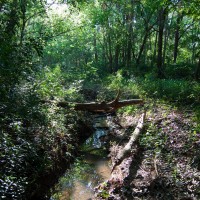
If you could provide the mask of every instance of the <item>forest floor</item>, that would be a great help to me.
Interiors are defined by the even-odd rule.
[[[154,200],[158,199],[167,200],[200,200],[200,133],[194,128],[198,125],[195,123],[192,110],[186,110],[160,103],[152,105],[147,111],[147,114],[145,122],[145,127],[140,135],[138,140],[134,145],[130,154],[126,156],[122,162],[113,170],[110,179],[95,188],[96,199],[103,199],[124,200],[128,199],[133,200],[139,200],[143,199],[148,200]],[[111,166],[114,162],[117,154],[124,146],[128,141],[132,132],[133,132],[139,117],[143,111],[139,108],[133,117],[132,115],[120,114],[111,120],[112,125],[108,136],[102,139],[106,141],[110,152]]]

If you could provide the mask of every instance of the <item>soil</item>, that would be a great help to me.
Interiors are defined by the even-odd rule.
[[[163,105],[154,105],[151,109],[147,110],[147,115],[145,127],[138,140],[135,144],[130,154],[113,170],[109,180],[99,185],[95,188],[95,193],[96,199],[131,200],[154,200],[158,199],[163,200],[196,200],[200,199],[200,133],[194,128],[198,125],[193,120],[193,112],[188,110],[186,111],[177,109],[167,105],[161,104]],[[103,138],[107,143],[107,147],[110,152],[109,156],[111,161],[111,166],[114,162],[118,151],[120,151],[128,141],[131,133],[133,132],[142,111],[138,110],[135,116],[119,115],[109,121],[110,125],[109,135]]]
[[[38,176],[36,180],[34,185],[32,184],[26,191],[27,195],[26,199],[33,200],[43,200],[50,199],[51,194],[54,187],[59,180],[59,179],[66,171],[74,161],[75,157],[79,156],[79,147],[84,143],[87,138],[93,134],[94,129],[92,126],[92,119],[86,114],[88,113],[83,113],[85,114],[83,120],[81,120],[81,119],[77,121],[76,130],[70,130],[76,132],[73,137],[75,138],[69,140],[67,136],[65,141],[63,138],[57,138],[58,142],[62,148],[61,142],[62,143],[63,141],[63,144],[67,143],[72,143],[74,147],[72,151],[68,152],[66,147],[63,145],[63,147],[60,152],[60,153],[55,154],[56,159],[53,163],[53,168],[46,172],[47,173],[42,172]],[[66,153],[70,153],[69,156],[64,156],[63,154]],[[69,133],[73,135],[73,132]]]

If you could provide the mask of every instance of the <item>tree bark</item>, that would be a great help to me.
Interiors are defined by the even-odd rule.
[[[109,57],[109,67],[111,74],[113,71],[113,61],[112,50],[111,39],[110,32],[108,35],[108,43]]]
[[[200,78],[200,54],[199,57],[196,70],[195,74],[195,78],[198,82]]]
[[[145,45],[149,34],[149,33],[146,29],[146,32],[144,36],[142,44],[140,48],[140,50],[138,56],[136,60],[136,64],[139,65],[140,63],[140,59],[142,54],[144,50]]]
[[[168,19],[166,16],[167,20],[166,18],[166,24],[164,32],[164,43],[163,52],[162,65],[164,66],[165,63],[166,51],[168,39],[168,35],[170,35],[168,33],[169,29],[168,31],[169,28],[168,23]]]
[[[132,52],[131,54],[132,50],[132,24],[133,23],[129,22],[130,23],[128,33],[127,43],[127,47],[126,62],[126,67],[130,67],[132,58]]]
[[[97,41],[96,32],[96,28],[94,31],[94,54],[95,62],[98,63],[98,58],[97,45]]]
[[[14,36],[15,32],[15,29],[19,21],[18,4],[17,0],[13,0],[11,4],[11,10],[9,14],[9,17],[8,21],[6,25],[5,32],[10,39]]]
[[[81,103],[77,103],[62,101],[58,102],[49,100],[44,100],[40,102],[45,103],[53,103],[58,106],[64,108],[72,106],[75,109],[73,110],[82,111],[88,111],[98,113],[109,113],[113,112],[118,109],[125,106],[138,104],[142,104],[144,103],[142,99],[134,99],[119,101],[119,94],[121,93],[118,93],[117,97],[113,101],[106,103],[107,102],[103,102],[97,103],[99,102]]]
[[[142,99],[129,99],[131,100],[116,101],[108,102],[110,103],[103,102],[97,103],[99,102],[83,103],[77,103],[62,101],[58,102],[47,100],[42,101],[42,103],[54,103],[58,106],[63,108],[73,106],[75,110],[83,111],[87,111],[101,113],[108,113],[113,112],[118,109],[125,106],[133,105],[138,104],[142,104],[144,103]]]
[[[155,39],[154,46],[154,50],[152,59],[151,63],[152,67],[155,63],[156,59],[157,45],[158,41],[157,43],[158,37],[158,32],[156,31]]]
[[[159,11],[159,15],[158,18],[159,16],[158,22],[159,20],[159,24],[158,41],[158,49],[157,62],[158,78],[164,78],[163,66],[162,64],[163,56],[162,52],[163,48],[163,33],[164,29],[165,21],[167,10],[167,8],[163,8]]]
[[[121,151],[119,151],[116,157],[116,160],[113,167],[112,171],[114,171],[115,167],[120,164],[125,157],[131,152],[132,147],[134,143],[135,142],[136,142],[142,130],[144,125],[144,121],[146,116],[146,112],[144,112],[141,116],[135,129],[131,136],[129,141]]]
[[[107,66],[109,58],[108,60],[109,57],[108,52],[107,37],[106,36],[106,32],[107,31],[103,30],[103,45],[102,50],[103,48],[103,54],[104,64],[107,68],[109,66]]]
[[[134,0],[130,0],[130,2],[129,1],[126,3],[130,3],[131,6],[131,8],[128,12],[126,16],[126,20],[127,32],[127,44],[126,59],[126,67],[130,67],[132,60],[132,46],[133,30],[133,20],[134,12],[133,14],[134,10]]]
[[[120,46],[117,42],[117,44],[115,48],[115,62],[114,71],[116,72],[118,70],[119,66],[119,58],[120,50]]]
[[[174,39],[174,55],[173,62],[176,63],[177,59],[178,51],[178,47],[180,36],[180,23],[183,17],[183,15],[178,14],[177,20],[176,24],[177,22],[176,27],[176,29]]]

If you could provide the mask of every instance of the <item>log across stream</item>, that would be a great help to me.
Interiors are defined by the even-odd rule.
[[[122,92],[118,91],[118,93],[116,97],[113,101],[108,102],[102,101],[104,102],[98,102],[80,103],[74,102],[58,101],[46,100],[42,100],[41,103],[48,103],[52,104],[52,103],[60,107],[67,108],[72,107],[75,109],[73,110],[82,111],[87,111],[95,113],[111,113],[116,111],[116,110],[125,106],[135,105],[138,104],[143,105],[144,103],[145,102],[141,99],[131,99],[119,101],[120,93]]]

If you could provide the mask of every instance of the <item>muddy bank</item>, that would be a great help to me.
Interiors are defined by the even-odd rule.
[[[92,123],[91,116],[86,113],[84,117],[85,117],[85,121],[83,117],[78,119],[77,121],[73,121],[76,123],[76,127],[70,130],[72,131],[61,137],[57,136],[56,144],[55,144],[59,151],[55,152],[56,153],[52,152],[52,157],[54,157],[54,159],[52,163],[53,166],[47,171],[39,173],[33,182],[33,184],[29,185],[32,187],[27,187],[26,193],[27,195],[26,199],[35,200],[35,199],[40,200],[45,200],[50,199],[52,191],[52,187],[57,183],[60,177],[61,177],[74,161],[77,156],[79,156],[80,152],[79,153],[80,147],[87,138],[93,133],[94,129],[92,125]],[[70,152],[67,145],[71,144],[73,146],[70,146]],[[74,137],[70,137],[70,138],[66,135],[69,134]]]
[[[77,174],[68,171],[64,182],[65,188],[61,184],[62,190],[56,188],[57,192],[52,199],[67,200],[71,198],[74,200],[83,198],[100,200],[105,199],[122,200],[133,200],[148,199],[153,200],[157,199],[164,200],[176,199],[183,200],[189,199],[198,200],[200,197],[200,174],[199,149],[200,133],[195,132],[195,124],[192,119],[192,113],[180,111],[169,106],[165,105],[154,106],[147,111],[147,116],[145,126],[138,139],[133,145],[131,150],[117,166],[112,172],[110,172],[115,162],[116,156],[123,148],[129,140],[131,135],[135,128],[139,117],[143,111],[139,109],[133,116],[122,115],[114,116],[107,116],[106,122],[96,123],[96,130],[98,130],[98,137],[102,145],[108,152],[103,155],[105,158],[102,163],[102,155],[93,154],[93,149],[88,149],[81,153],[84,157],[82,161],[87,165],[92,163],[93,167],[89,169],[85,167],[83,163],[78,166],[78,175],[86,178],[82,179],[73,178],[73,183],[66,179],[70,174]],[[100,127],[103,126],[107,133],[102,135]],[[104,163],[108,163],[107,157],[109,157],[109,166]],[[100,171],[106,167],[107,165],[107,170]],[[86,140],[83,137],[81,141]],[[98,146],[98,142],[94,145]]]
[[[157,199],[164,200],[177,199],[181,200],[190,199],[196,200],[200,199],[200,168],[199,149],[200,134],[195,131],[196,124],[193,121],[193,117],[191,112],[183,112],[166,105],[155,106],[148,110],[145,129],[140,136],[138,142],[135,143],[130,154],[126,156],[120,164],[113,171],[109,179],[95,188],[95,199],[132,200],[148,199],[153,200]],[[112,163],[114,163],[118,152],[127,144],[131,134],[135,127],[138,116],[139,117],[138,113],[134,116],[119,116],[111,121],[116,125],[110,131],[108,136],[104,138],[109,147],[110,153],[109,155]]]

